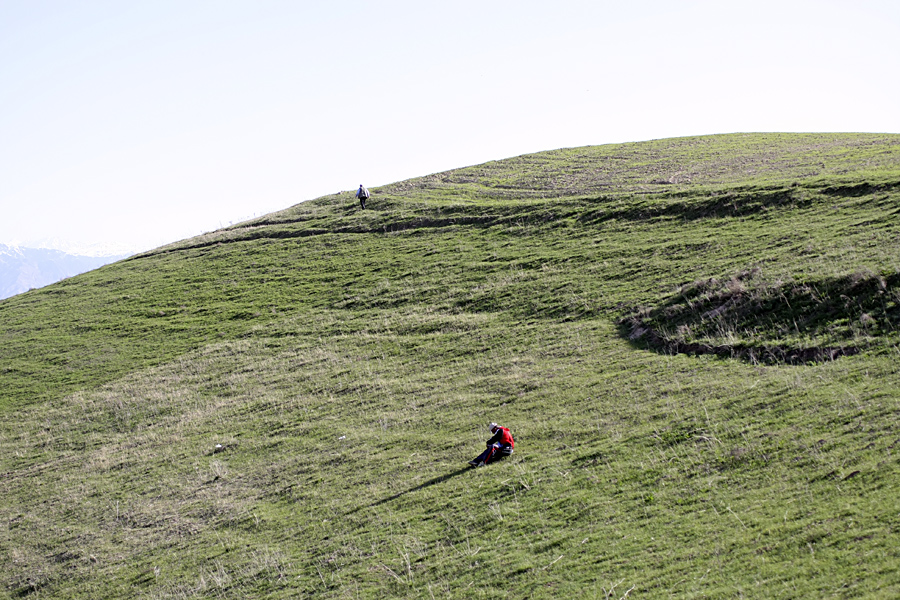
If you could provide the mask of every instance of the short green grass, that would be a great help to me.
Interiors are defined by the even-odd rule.
[[[337,194],[171,246],[0,302],[0,446],[3,588],[10,597],[248,598],[895,597],[899,592],[897,536],[900,518],[897,298],[900,267],[900,135],[737,134],[552,151],[441,173],[375,189],[367,211],[358,211],[350,193]],[[858,354],[798,364],[675,351],[629,335],[636,315],[669,339],[712,345],[803,347],[853,345]],[[517,453],[503,462],[474,471],[464,463],[482,449],[489,420],[511,426]]]

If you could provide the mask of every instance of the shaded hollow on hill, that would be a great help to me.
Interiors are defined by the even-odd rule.
[[[739,274],[725,281],[714,279],[698,281],[682,287],[659,307],[639,309],[619,321],[620,334],[635,343],[668,354],[708,354],[770,364],[799,364],[824,361],[858,353],[862,349],[897,343],[897,328],[900,323],[900,273],[881,274],[857,273],[841,277],[817,279],[801,282],[765,281],[758,269]]]

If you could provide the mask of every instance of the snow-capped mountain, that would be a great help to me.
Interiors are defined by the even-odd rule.
[[[128,254],[109,256],[88,256],[71,254],[58,250],[42,248],[29,248],[0,244],[0,299],[7,298],[32,289],[41,287],[127,257]]]

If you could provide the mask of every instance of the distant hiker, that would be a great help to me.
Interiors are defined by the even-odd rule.
[[[511,455],[514,450],[514,441],[509,429],[492,422],[488,425],[493,436],[486,442],[487,448],[483,453],[473,460],[469,461],[469,464],[475,467],[483,466],[501,458]]]
[[[365,210],[365,205],[366,201],[370,196],[369,192],[361,183],[359,189],[357,192],[356,197],[359,199],[361,208]]]

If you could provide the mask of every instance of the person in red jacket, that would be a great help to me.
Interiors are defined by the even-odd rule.
[[[489,426],[492,436],[487,442],[487,449],[480,455],[468,463],[475,467],[483,466],[501,458],[511,455],[514,450],[514,440],[509,429],[492,422]]]

